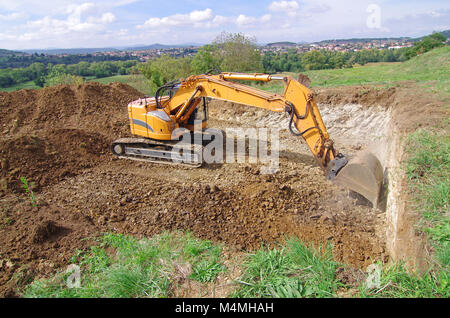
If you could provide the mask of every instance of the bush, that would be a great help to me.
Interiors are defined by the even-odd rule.
[[[59,70],[52,70],[46,78],[45,76],[44,85],[47,86],[53,86],[62,84],[65,85],[78,85],[83,83],[84,79],[80,76],[73,75],[64,73]]]

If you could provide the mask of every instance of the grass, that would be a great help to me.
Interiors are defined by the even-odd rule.
[[[449,280],[448,272],[442,271],[431,271],[421,274],[409,272],[403,264],[399,263],[383,267],[379,264],[381,270],[379,285],[374,287],[368,284],[366,275],[359,279],[354,284],[344,283],[337,278],[337,269],[348,269],[348,267],[333,260],[330,247],[314,249],[295,239],[291,239],[284,245],[277,249],[270,250],[263,248],[253,254],[248,255],[247,260],[243,265],[244,273],[238,281],[241,286],[230,296],[251,298],[272,297],[278,298],[319,297],[329,298],[334,297],[380,298],[430,298],[437,297],[446,298],[450,297]]]
[[[42,88],[38,86],[33,82],[35,81],[29,81],[27,82],[16,84],[12,86],[4,88],[0,88],[0,91],[11,92],[22,89],[40,89]]]
[[[331,297],[336,296],[335,291],[344,285],[335,280],[335,272],[340,265],[332,259],[330,246],[324,250],[308,247],[298,240],[292,239],[287,242],[286,245],[276,249],[268,249],[262,248],[254,254],[249,255],[246,262],[243,264],[244,270],[244,275],[238,280],[242,286],[232,294],[232,297],[243,297],[247,298],[262,297],[290,298],[301,297]]]
[[[433,132],[426,130],[418,130],[410,135],[407,140],[408,159],[406,165],[406,173],[409,180],[410,194],[412,198],[415,209],[421,212],[423,216],[421,228],[427,233],[436,251],[437,262],[444,270],[448,272],[450,263],[450,222],[449,214],[450,182],[450,136],[446,133]]]
[[[150,85],[148,80],[144,76],[140,74],[134,75],[118,75],[109,77],[101,78],[90,77],[86,78],[87,82],[93,81],[98,82],[102,84],[108,84],[114,82],[124,83],[133,87],[139,91],[143,93],[148,95],[152,95],[152,91],[150,89]]]
[[[403,264],[399,263],[384,267],[382,271],[380,282],[381,287],[373,289],[369,289],[364,285],[360,285],[359,290],[358,297],[369,298],[450,298],[450,292],[448,282],[449,278],[448,273],[441,271],[429,271],[422,274],[413,273],[409,272]]]
[[[51,279],[34,280],[22,293],[22,297],[51,298],[89,298],[176,297],[183,280],[196,281],[200,284],[216,281],[219,274],[228,270],[222,263],[222,247],[205,240],[198,240],[188,233],[184,234],[176,232],[162,234],[149,239],[138,239],[133,237],[114,234],[106,234],[99,239],[99,244],[86,252],[76,250],[71,261],[81,267],[81,283],[79,288],[68,288],[67,283],[70,273],[61,272]],[[431,271],[421,275],[409,273],[402,264],[396,264],[382,268],[379,286],[369,288],[364,275],[354,283],[344,283],[337,278],[338,269],[350,268],[333,260],[331,246],[315,248],[306,245],[297,239],[290,239],[273,249],[262,247],[253,253],[246,254],[245,261],[239,265],[242,269],[242,275],[235,279],[235,289],[227,296],[233,298],[290,298],[321,297],[325,298],[338,297],[393,297],[397,298],[410,297],[450,297],[450,291],[448,287],[448,273]]]
[[[333,70],[322,70],[306,72],[312,82],[312,86],[330,86],[351,85],[374,84],[392,84],[396,82],[407,81],[412,81],[424,84],[432,82],[436,84],[440,89],[448,93],[449,89],[450,53],[450,47],[447,46],[433,50],[402,63],[374,63],[363,66],[357,67]]]
[[[95,298],[102,297],[115,298],[146,297],[165,298],[173,295],[180,281],[188,279],[202,283],[213,281],[219,273],[227,269],[220,262],[221,247],[206,241],[197,240],[188,233],[184,234],[177,233],[173,234],[163,234],[150,239],[139,240],[133,237],[113,234],[106,234],[99,239],[99,246],[94,246],[87,252],[76,251],[71,261],[81,267],[82,280],[80,288],[69,288],[66,283],[69,275],[62,272],[51,279],[35,281],[22,292],[24,297],[70,297]]]
[[[21,177],[20,180],[26,193],[27,193],[33,206],[35,207],[39,206],[37,204],[36,198],[32,189],[34,188],[34,182],[28,182],[27,178],[25,177]]]

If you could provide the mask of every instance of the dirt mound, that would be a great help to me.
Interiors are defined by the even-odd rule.
[[[2,222],[0,229],[1,242],[0,247],[0,297],[12,297],[16,295],[17,289],[26,285],[36,278],[45,277],[56,271],[61,270],[70,263],[70,259],[76,249],[86,250],[94,243],[91,239],[98,231],[89,219],[72,211],[66,211],[54,206],[31,207],[28,202],[16,202],[14,209],[10,206],[3,205]],[[6,217],[8,222],[3,221]]]
[[[20,177],[25,176],[30,182],[34,182],[37,190],[41,187],[78,174],[84,169],[92,167],[104,160],[103,155],[109,151],[109,144],[114,139],[129,134],[127,111],[127,104],[143,95],[131,87],[120,83],[113,83],[106,86],[94,82],[76,86],[62,86],[51,87],[40,90],[21,90],[10,93],[0,92],[0,107],[3,115],[0,119],[1,128],[3,133],[0,137],[0,158],[1,166],[0,175],[1,183],[0,192],[15,191],[21,191]]]
[[[0,147],[0,155],[2,164],[2,168],[0,172],[0,177],[3,181],[3,192],[11,191],[18,192],[24,191],[20,180],[21,177],[26,177],[29,182],[35,182],[35,192],[40,188],[78,174],[84,169],[89,168],[101,162],[109,148],[109,139],[97,133],[89,133],[83,130],[71,129],[57,129],[43,132],[39,131],[34,135],[28,135],[15,138],[4,142]]]
[[[62,85],[38,90],[21,90],[9,93],[0,92],[0,112],[5,115],[0,118],[0,123],[4,135],[29,134],[36,130],[60,128],[80,128],[101,133],[111,137],[119,133],[125,133],[127,126],[127,104],[144,95],[126,84],[114,83],[103,85],[93,82],[81,85],[75,86],[66,86]]]

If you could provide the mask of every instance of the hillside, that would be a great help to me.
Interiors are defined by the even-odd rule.
[[[429,81],[435,81],[440,90],[444,90],[448,92],[450,65],[450,47],[445,47],[439,48],[413,58],[411,60],[401,63],[376,63],[363,66],[346,69],[322,70],[306,72],[311,79],[313,86],[332,86],[349,85],[372,84],[388,84],[401,81],[411,81],[424,84]]]
[[[5,57],[13,55],[22,55],[25,53],[16,51],[1,49],[0,49],[0,58],[3,57]]]

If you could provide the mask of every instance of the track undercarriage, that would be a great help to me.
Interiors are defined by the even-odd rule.
[[[187,166],[197,168],[202,165],[201,154],[203,150],[203,146],[198,144],[188,143],[183,144],[177,141],[160,141],[144,138],[122,138],[113,142],[111,146],[112,153],[119,158],[128,159],[147,162]]]

